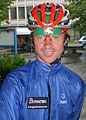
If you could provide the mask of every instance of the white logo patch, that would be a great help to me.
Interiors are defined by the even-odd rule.
[[[45,29],[44,32],[47,34],[53,34],[52,28],[49,27]]]
[[[62,93],[60,101],[60,104],[66,104],[67,102],[67,101],[66,97],[64,93]]]

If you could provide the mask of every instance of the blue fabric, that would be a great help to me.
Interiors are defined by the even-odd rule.
[[[8,74],[6,77],[0,90],[0,120],[48,120],[48,117],[50,114],[50,118],[49,120],[79,120],[79,118],[80,114],[84,99],[84,91],[85,86],[81,78],[75,73],[64,66],[59,62],[58,63],[51,66],[51,67],[46,64],[43,63],[38,60],[35,60],[35,61],[29,64],[27,64]],[[32,98],[30,97],[39,97],[37,98],[43,97],[47,97],[50,99],[49,108],[50,109],[28,109],[27,106],[28,98]],[[49,97],[49,92],[48,85],[50,88],[50,95]]]

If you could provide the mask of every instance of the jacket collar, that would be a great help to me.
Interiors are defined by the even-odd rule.
[[[41,71],[48,72],[48,73],[52,71],[53,72],[61,70],[62,66],[61,62],[59,61],[58,61],[54,64],[50,66],[45,63],[44,63],[38,59],[36,59],[35,63],[37,64],[35,64],[37,68]]]

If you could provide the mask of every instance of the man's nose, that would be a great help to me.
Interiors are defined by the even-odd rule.
[[[44,39],[45,45],[50,46],[48,45],[52,45],[52,37],[50,36],[45,36],[45,41]]]

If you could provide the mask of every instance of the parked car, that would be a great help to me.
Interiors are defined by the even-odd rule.
[[[78,41],[79,45],[80,44],[86,45],[86,36],[82,36]]]

